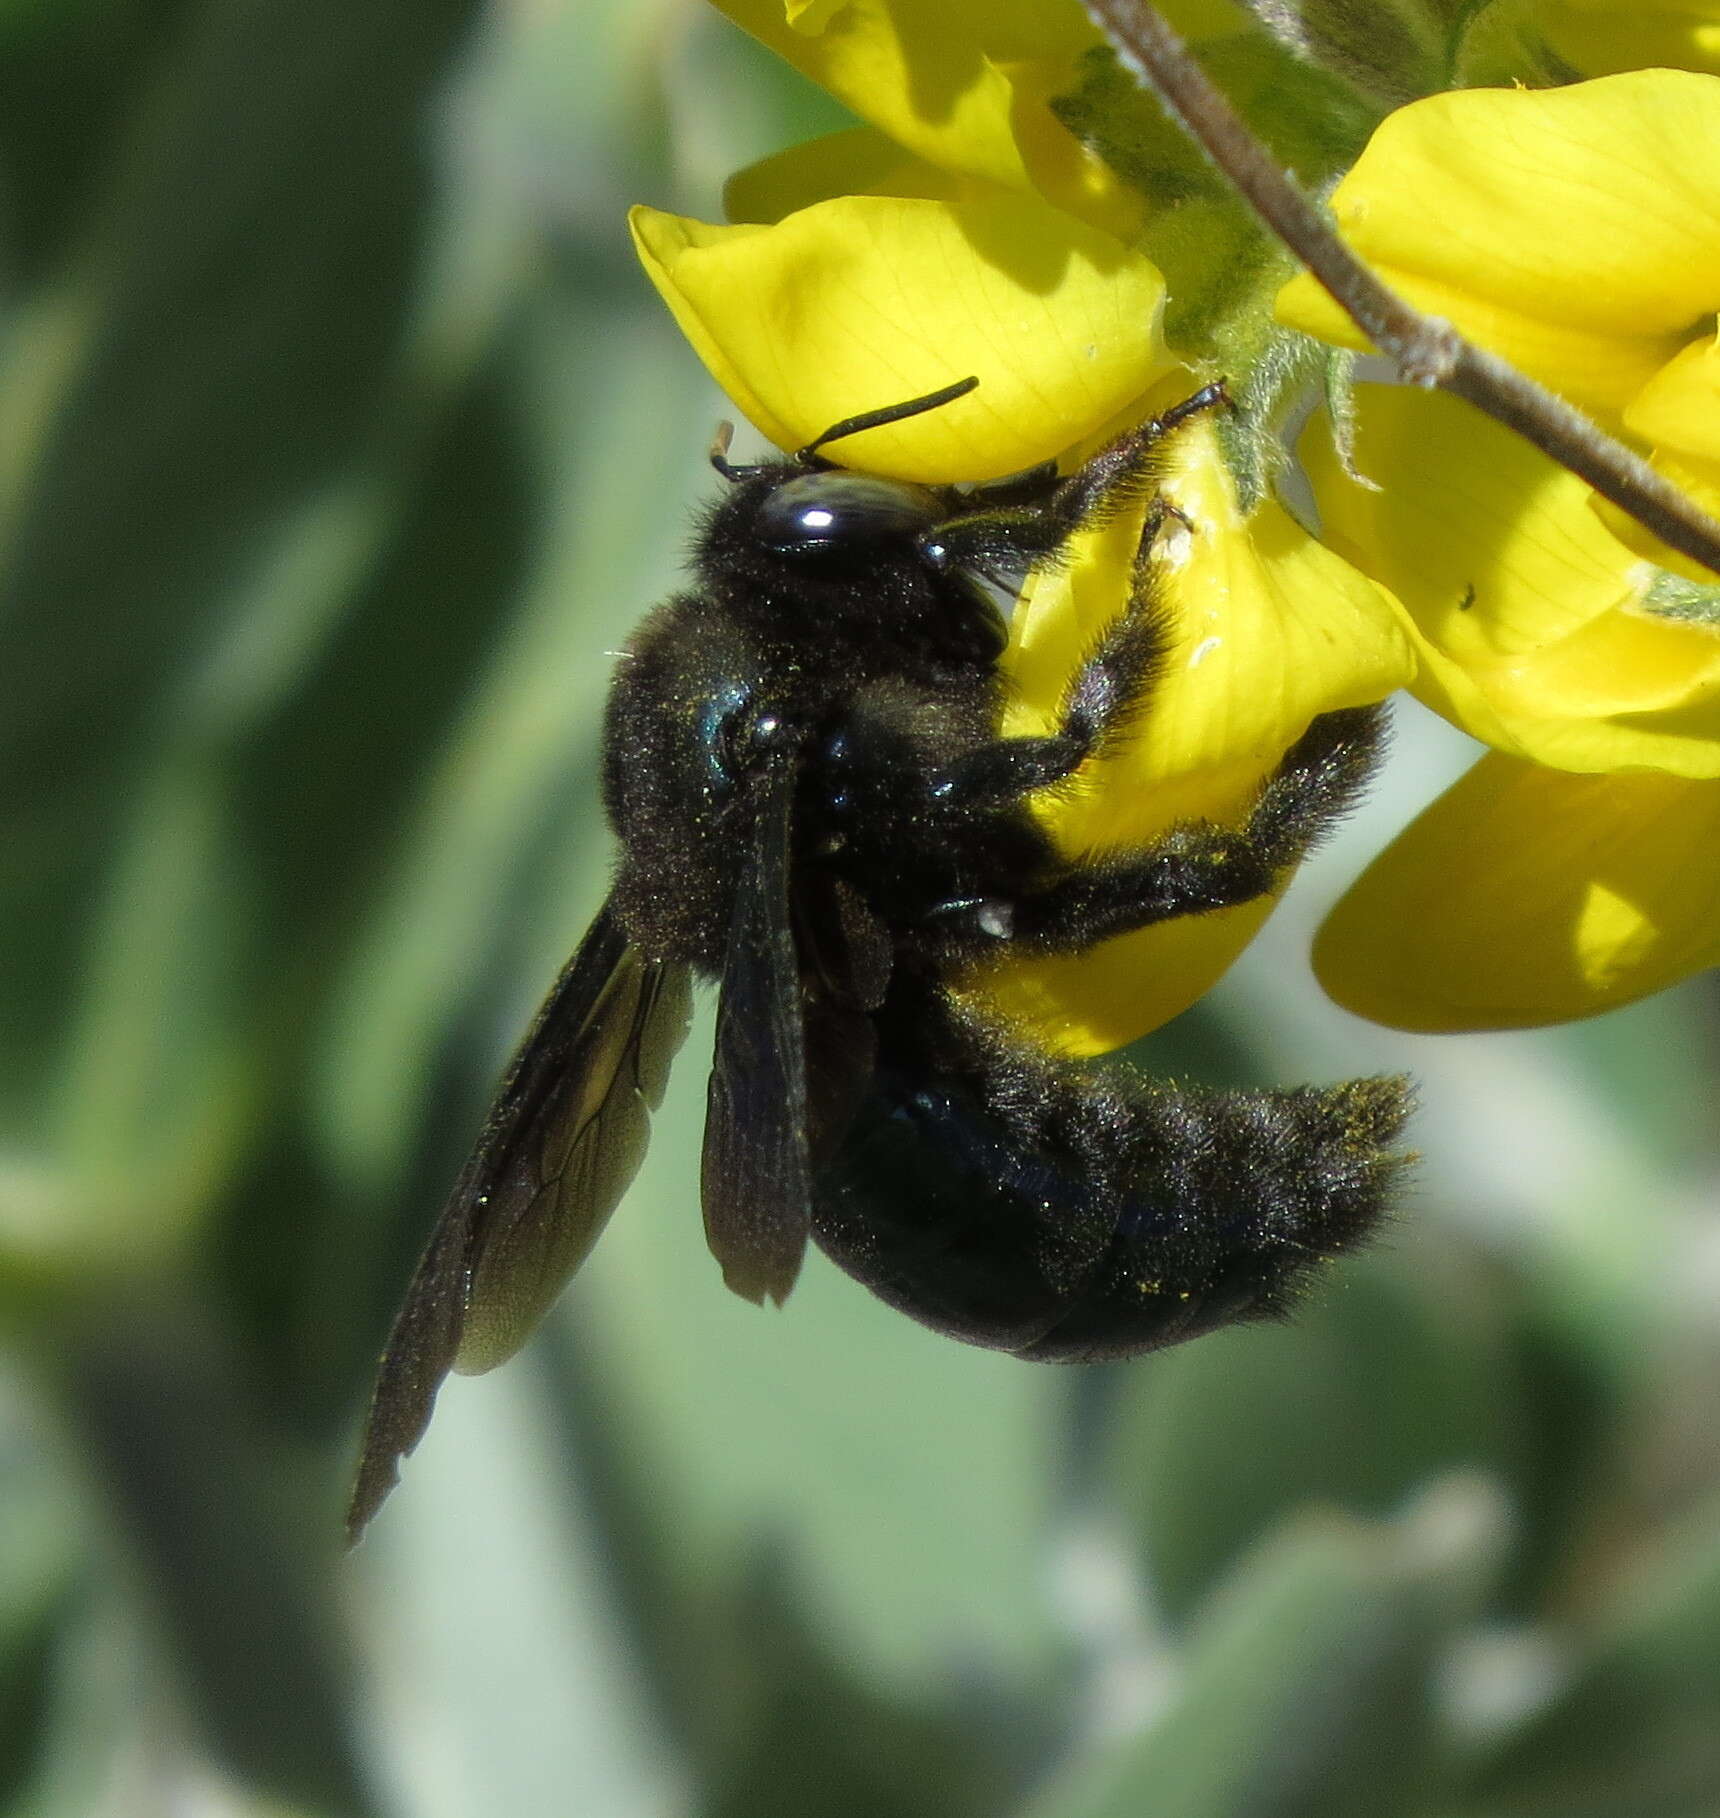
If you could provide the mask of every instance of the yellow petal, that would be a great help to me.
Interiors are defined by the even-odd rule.
[[[1311,539],[1270,501],[1245,520],[1222,459],[1212,419],[1198,419],[1178,434],[1161,486],[1186,521],[1170,518],[1155,545],[1163,596],[1173,615],[1166,665],[1138,732],[1123,751],[1087,766],[1077,785],[1034,804],[1043,824],[1067,854],[1142,845],[1180,820],[1240,824],[1260,787],[1317,713],[1383,698],[1413,673],[1409,641],[1394,606],[1371,583]],[[1039,1040],[1075,1053],[1106,1052],[1160,1025],[1207,991],[1258,929],[1272,905],[1265,901],[1136,931],[1079,956],[1009,963],[972,984],[990,1013],[1031,1028]],[[1080,538],[1068,567],[1035,580],[1018,611],[1006,667],[1017,690],[1004,729],[1019,736],[1043,731],[1053,723],[1067,679],[1124,599],[1141,527],[1140,512]]]
[[[1701,625],[1655,616],[1643,603],[1657,572],[1604,529],[1582,482],[1459,400],[1400,387],[1358,387],[1355,466],[1378,490],[1345,475],[1322,424],[1303,438],[1302,455],[1319,503],[1324,540],[1392,591],[1413,619],[1423,644],[1418,696],[1472,735],[1497,748],[1575,771],[1651,766],[1697,777],[1720,776],[1720,635]]]
[[[1021,960],[978,974],[963,984],[959,993],[984,1018],[1024,1032],[1029,1040],[1071,1056],[1086,1057],[1112,1052],[1182,1013],[1217,984],[1267,920],[1279,900],[1273,895],[1238,907],[1170,921],[1118,937],[1083,955]],[[1227,804],[1227,818],[1234,822],[1244,816],[1252,790]]]
[[[724,210],[730,222],[769,225],[820,202],[851,195],[891,196],[953,201],[973,192],[975,181],[936,167],[904,150],[874,128],[860,127],[803,142],[740,170],[726,181],[723,194]]]
[[[1576,400],[1602,412],[1620,409],[1720,304],[1720,78],[1679,71],[1638,71],[1544,91],[1469,90],[1428,97],[1390,115],[1333,196],[1333,210],[1345,239],[1401,294]],[[1305,273],[1279,294],[1279,314],[1292,325],[1347,345],[1361,345],[1355,330]]]
[[[1189,811],[1162,801],[1170,780],[1238,764],[1271,767],[1318,712],[1382,699],[1415,673],[1409,638],[1396,606],[1356,569],[1309,536],[1270,498],[1245,516],[1224,460],[1215,414],[1187,423],[1167,447],[1159,493],[1175,509],[1153,546],[1162,588],[1174,609],[1173,639],[1151,708],[1128,750],[1093,767],[1092,788],[1047,807],[1050,823],[1076,845],[1138,837]],[[1140,514],[1077,540],[1075,561],[1035,579],[1024,594],[1006,661],[1019,696],[1006,722],[1007,731],[1044,731],[1053,720],[1068,676],[1123,602],[1140,533]]]
[[[1635,434],[1658,447],[1673,448],[1678,454],[1711,462],[1720,461],[1720,344],[1712,331],[1689,344],[1645,385],[1625,413],[1626,426]]]
[[[639,207],[631,217],[639,255],[690,342],[736,405],[779,447],[799,448],[842,417],[925,394],[975,373],[980,390],[950,406],[843,442],[839,458],[871,471],[921,481],[992,479],[1050,458],[1105,423],[1175,365],[1159,334],[1165,282],[1151,262],[1030,195],[991,192],[957,204],[889,197],[846,197],[809,207],[772,226],[713,226]]]
[[[717,0],[728,17],[901,146],[939,167],[1018,190],[1033,188],[1095,226],[1128,236],[1140,225],[1141,200],[1058,121],[1047,102],[1077,85],[1077,58],[1098,43],[1098,35],[1074,0],[858,0],[784,6],[783,0]]]
[[[1623,414],[1626,428],[1654,446],[1653,466],[1710,516],[1720,520],[1720,425],[1715,420],[1720,407],[1720,352],[1711,333],[1690,344],[1649,382]],[[1596,498],[1593,504],[1602,521],[1622,542],[1657,566],[1673,571],[1711,595],[1719,583],[1711,570],[1661,543],[1649,531],[1608,501]]]
[[[1662,16],[1680,17],[1695,22],[1720,20],[1720,6],[1713,0],[1659,0],[1652,6],[1644,6],[1640,0],[1565,0],[1566,10],[1633,25],[1645,19]]]
[[[1328,992],[1347,1009],[1389,1026],[1432,1033],[1528,1027],[1582,1017],[1630,1003],[1720,961],[1720,785],[1646,772],[1582,777],[1490,754],[1418,818],[1371,866],[1333,910],[1314,944],[1314,968]]]
[[[1644,7],[1631,0],[1623,4],[1589,5],[1583,0],[1545,0],[1533,13],[1547,42],[1569,67],[1591,77],[1632,69],[1673,68],[1720,74],[1720,24],[1714,8]]]

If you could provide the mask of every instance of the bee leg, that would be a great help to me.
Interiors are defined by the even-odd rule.
[[[1078,950],[1096,941],[1169,919],[1235,906],[1266,894],[1356,802],[1376,763],[1382,742],[1383,712],[1376,707],[1341,710],[1316,718],[1263,789],[1247,821],[1238,829],[1197,821],[1176,826],[1142,849],[1105,856],[1071,869],[1047,889],[1010,904],[1008,927],[1012,944],[1044,952]]]
[[[1043,736],[1000,739],[976,748],[934,775],[929,781],[930,795],[942,805],[979,808],[1008,801],[1066,779],[1084,762],[1113,748],[1127,733],[1139,715],[1160,672],[1168,642],[1167,618],[1156,597],[1146,552],[1137,562],[1129,604],[1096,641],[1066,688],[1055,733]],[[1157,513],[1153,529],[1165,514]]]
[[[1064,480],[1053,460],[1002,478],[977,484],[966,492],[964,499],[976,509],[1003,509],[1041,506]]]
[[[933,567],[943,571],[1055,566],[1070,538],[1077,530],[1104,524],[1141,498],[1156,479],[1158,445],[1189,418],[1228,401],[1223,382],[1215,382],[1111,443],[1037,502],[976,511],[933,527],[919,538],[920,555]]]

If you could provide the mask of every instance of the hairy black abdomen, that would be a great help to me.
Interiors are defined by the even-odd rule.
[[[1178,1088],[1027,1057],[991,1074],[930,1074],[900,1060],[881,1065],[870,1097],[817,1185],[813,1235],[844,1271],[923,1324],[967,1342],[1049,1362],[1123,1358],[1190,1338],[1225,1324],[1283,1312],[1311,1266],[1357,1245],[1377,1223],[1404,1158],[1390,1149],[1408,1113],[1408,1085],[1397,1078],[1363,1079],[1327,1089],[1234,1093]]]

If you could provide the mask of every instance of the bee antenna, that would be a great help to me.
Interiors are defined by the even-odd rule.
[[[732,481],[742,477],[742,470],[731,465],[727,458],[734,432],[734,424],[727,420],[721,420],[716,427],[709,451],[709,463],[725,479]]]
[[[963,397],[977,388],[979,383],[978,375],[971,375],[937,391],[904,402],[862,413],[840,420],[798,451],[793,458],[799,464],[811,463],[817,451],[828,443],[874,428],[902,421],[937,408]]]
[[[727,458],[734,431],[734,424],[724,419],[717,426],[709,452],[710,465],[725,479],[732,483],[738,483],[779,471],[779,463],[732,464]]]

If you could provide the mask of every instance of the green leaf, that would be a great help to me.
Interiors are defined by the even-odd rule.
[[[332,1593],[338,1526],[333,1506],[307,1493],[304,1457],[263,1432],[237,1357],[211,1320],[170,1285],[133,1282],[118,1296],[81,1309],[81,1323],[64,1327],[37,1359],[76,1439],[108,1533],[114,1537],[201,1732],[227,1767],[260,1789],[334,1818],[360,1818],[371,1809],[351,1739],[351,1698]]]
[[[1041,1687],[1053,1644],[1044,1583],[1042,1540],[1058,1498],[1067,1374],[948,1342],[890,1310],[813,1253],[785,1308],[760,1310],[728,1293],[703,1241],[696,1186],[710,1037],[708,1022],[696,1024],[672,1083],[642,1175],[571,1293],[569,1310],[634,1472],[649,1485],[654,1542],[704,1586],[731,1583],[761,1538],[784,1546],[819,1644],[898,1697],[924,1696],[959,1658],[1001,1696]]]
[[[1503,1288],[1516,1290],[1510,1337],[1514,1376],[1521,1382],[1526,1416],[1521,1463],[1511,1482],[1516,1501],[1517,1548],[1498,1598],[1502,1610],[1532,1620],[1540,1615],[1548,1598],[1560,1596],[1574,1546],[1617,1493],[1617,1454],[1621,1425],[1629,1418],[1618,1385],[1585,1347],[1574,1343],[1567,1325],[1547,1315],[1520,1266],[1507,1265]]]
[[[346,1191],[324,1164],[315,1123],[304,1114],[304,1080],[318,1066],[355,946],[364,938],[439,745],[465,709],[468,690],[517,598],[530,540],[528,490],[518,438],[506,408],[509,382],[495,364],[483,371],[431,441],[417,486],[397,502],[397,526],[371,573],[295,685],[230,758],[233,833],[252,878],[243,1002],[233,1013],[254,1035],[260,1125],[217,1200],[209,1235],[224,1280],[244,1303],[250,1335],[302,1402],[345,1418],[360,1368],[369,1369],[378,1341],[378,1203]],[[399,1079],[422,1089],[429,1077],[428,1057],[404,1050],[390,1059]],[[430,963],[425,985],[448,983],[446,967]]]
[[[1120,1404],[1114,1432],[1113,1471],[1141,1539],[1151,1585],[1172,1620],[1182,1620],[1235,1558],[1307,1502],[1331,1503],[1359,1514],[1388,1514],[1433,1476],[1471,1467],[1514,1479],[1523,1442],[1522,1392],[1497,1305],[1476,1273],[1441,1259],[1431,1241],[1405,1237],[1394,1254],[1373,1254],[1330,1271],[1288,1323],[1222,1333],[1139,1365]]]
[[[1576,1642],[1577,1658],[1569,1681],[1552,1703],[1508,1735],[1476,1765],[1467,1782],[1475,1818],[1681,1818],[1711,1809],[1720,1783],[1720,1503],[1711,1502],[1650,1553]]]
[[[79,208],[92,181],[103,168],[145,73],[154,71],[182,28],[186,0],[7,0],[0,8],[0,163],[5,180],[3,271],[8,284],[33,282],[65,254],[67,241],[80,225]]]
[[[455,1378],[445,1387],[435,1422],[392,1497],[348,1563],[366,1613],[366,1657],[391,1718],[376,1736],[404,1814],[494,1814],[525,1818],[683,1810],[689,1766],[644,1674],[639,1618],[616,1571],[616,1537],[593,1502],[585,1456],[571,1445],[547,1389],[540,1350],[481,1380]],[[675,1610],[675,1631],[685,1645],[697,1614],[683,1606]]]
[[[10,1812],[23,1790],[42,1771],[49,1744],[56,1675],[68,1622],[87,1580],[78,1554],[79,1520],[75,1502],[46,1466],[10,1371],[0,1376],[0,1504],[5,1510],[5,1547],[0,1552],[0,1808]]]
[[[465,681],[458,717],[443,732],[381,874],[327,1030],[320,1113],[328,1153],[341,1174],[371,1184],[396,1180],[418,1130],[431,1059],[468,1007],[505,937],[505,915],[521,885],[522,860],[543,863],[549,834],[584,833],[598,818],[597,735],[614,649],[670,578],[680,527],[678,498],[637,482],[639,473],[692,469],[698,446],[687,430],[697,394],[690,370],[673,362],[667,328],[625,319],[598,305],[553,319],[567,339],[555,349],[559,367],[527,365],[520,378],[538,393],[545,439],[528,420],[527,478],[546,528],[485,668]],[[563,908],[559,957],[521,987],[519,1029],[582,931],[574,907]],[[571,461],[564,438],[571,412],[580,411],[589,439]],[[591,885],[583,899],[594,910],[605,868],[582,844]],[[501,1056],[483,1058],[486,1077]]]
[[[1028,1818],[1306,1818],[1408,1818],[1429,1808],[1440,1756],[1431,1685],[1436,1661],[1473,1595],[1475,1571],[1490,1542],[1461,1490],[1433,1498],[1415,1517],[1394,1527],[1373,1527],[1331,1516],[1306,1518],[1253,1555],[1203,1610],[1190,1636],[1177,1691],[1162,1716],[1127,1741],[1081,1760],[1030,1806]]]
[[[817,1642],[791,1599],[780,1561],[760,1560],[742,1583],[727,1629],[730,1640],[729,1680],[746,1684],[740,1709],[712,1775],[708,1818],[987,1818],[998,1810],[1004,1780],[999,1759],[988,1756],[977,1733],[964,1729],[947,1694],[919,1705],[884,1697],[867,1687],[842,1660]],[[720,1667],[709,1683],[724,1683]]]
[[[38,1131],[43,1177],[52,1181],[53,1215],[43,1218],[27,1194],[0,1191],[0,1320],[35,1319],[50,1300],[118,1266],[160,1267],[195,1225],[245,1126],[249,1082],[234,1044],[233,1015],[243,902],[227,823],[225,778],[207,762],[188,757],[135,780],[134,822],[97,922],[90,960],[66,1019],[69,1035],[59,1117]]]
[[[0,923],[31,932],[0,998],[0,1085],[22,1092],[39,1081],[84,940],[91,881],[116,843],[132,799],[122,782],[152,743],[204,730],[185,685],[226,623],[236,593],[275,558],[279,537],[345,463],[352,440],[370,423],[399,347],[419,253],[429,104],[472,7],[471,0],[428,0],[407,16],[387,0],[303,0],[206,6],[113,160],[76,264],[21,317],[5,365],[25,404],[0,507]]]

